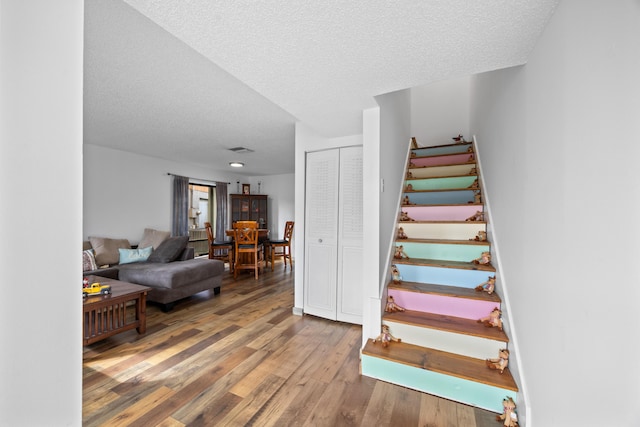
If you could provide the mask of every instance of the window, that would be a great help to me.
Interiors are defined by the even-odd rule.
[[[195,256],[200,256],[208,253],[208,242],[205,227],[205,222],[210,222],[215,231],[215,214],[216,210],[215,201],[215,187],[207,185],[189,183],[189,246],[194,247]]]

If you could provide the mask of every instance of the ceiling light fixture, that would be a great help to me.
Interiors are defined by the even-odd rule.
[[[231,162],[228,164],[232,167],[237,167],[235,168],[243,167],[244,165],[244,163],[240,162]]]

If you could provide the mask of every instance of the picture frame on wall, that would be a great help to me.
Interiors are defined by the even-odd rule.
[[[242,184],[242,194],[245,195],[249,195],[250,193],[250,184]]]

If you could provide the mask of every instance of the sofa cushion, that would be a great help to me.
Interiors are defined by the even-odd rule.
[[[82,254],[83,264],[83,272],[95,270],[97,269],[97,265],[93,249],[87,249],[89,250],[84,250]]]
[[[109,265],[113,265],[118,263],[120,258],[119,251],[120,248],[129,249],[131,248],[130,242],[126,239],[117,239],[97,237],[88,237],[91,245],[95,252],[96,261],[98,266]]]
[[[166,240],[155,250],[152,253],[148,259],[149,262],[160,263],[168,263],[176,260],[187,246],[189,237],[187,236],[174,236],[176,237],[171,237]]]
[[[119,267],[119,280],[136,284],[158,288],[163,288],[174,289],[200,281],[218,276],[222,274],[224,270],[224,263],[218,260],[200,259],[192,259],[190,260],[166,263],[153,263],[149,262],[128,264]]]
[[[144,248],[131,249],[127,249],[119,248],[119,264],[126,264],[130,263],[146,261],[151,254],[153,250],[153,246],[149,246]]]
[[[144,228],[143,236],[138,245],[138,247],[145,248],[151,245],[155,251],[160,245],[162,243],[170,237],[170,231],[161,231],[149,228]]]

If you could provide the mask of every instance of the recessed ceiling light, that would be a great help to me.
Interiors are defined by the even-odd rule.
[[[243,167],[244,165],[244,163],[240,162],[231,162],[228,164],[232,167],[237,167],[235,168]]]

